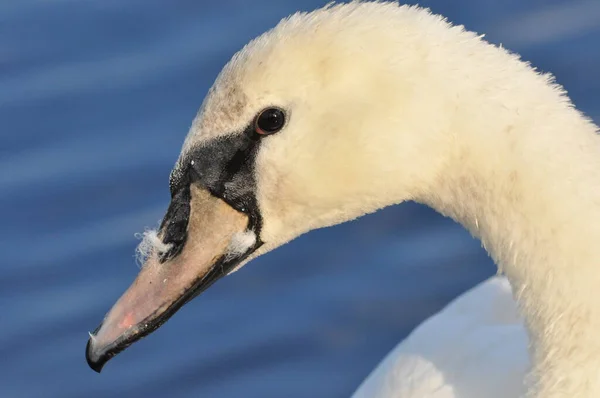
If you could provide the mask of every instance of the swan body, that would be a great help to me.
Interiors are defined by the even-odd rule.
[[[509,52],[421,8],[382,2],[353,2],[293,15],[246,46],[226,65],[209,92],[191,128],[170,178],[171,202],[144,267],[137,278],[91,336],[86,353],[90,366],[99,371],[105,362],[128,345],[156,329],[180,307],[218,279],[307,231],[347,221],[392,204],[414,199],[461,223],[480,241],[508,279],[528,336],[529,370],[519,385],[527,398],[595,398],[600,396],[600,245],[600,142],[595,125],[576,110],[561,87]],[[501,357],[492,358],[498,365],[487,380],[474,363],[487,357],[462,358],[469,365],[463,374],[436,361],[436,352],[424,355],[421,362],[411,364],[410,347],[434,350],[436,345],[426,346],[427,331],[445,332],[434,325],[464,311],[466,332],[485,345],[485,336],[522,356],[524,334],[515,327],[513,337],[495,335],[497,319],[487,317],[486,304],[493,305],[495,296],[484,297],[479,307],[461,299],[421,328],[389,360],[420,368],[434,380],[425,380],[424,391],[444,379],[440,396],[467,397],[477,392],[503,389],[497,396],[509,397],[521,394],[514,384],[504,386],[504,374],[520,375],[527,362],[520,360],[504,369]],[[425,376],[397,377],[391,385],[403,391]],[[496,280],[489,289],[503,291],[500,302],[511,306],[507,290]],[[440,347],[460,353],[459,340],[450,345],[439,340]],[[391,380],[376,373],[363,387],[364,392],[378,379]],[[477,320],[492,322],[488,328],[477,329]],[[386,388],[370,390],[382,397]],[[480,377],[469,386],[467,376]]]
[[[410,336],[398,345],[367,378],[351,398],[494,398],[519,397],[525,392],[524,377],[530,365],[527,353],[528,339],[507,279],[497,275],[485,281],[456,299],[441,311],[417,327]]]

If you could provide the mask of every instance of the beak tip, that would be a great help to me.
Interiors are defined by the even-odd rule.
[[[99,354],[95,352],[94,345],[94,340],[93,335],[90,335],[90,338],[87,343],[86,348],[86,360],[89,367],[96,372],[100,374],[104,365],[105,365],[109,358],[107,355]]]

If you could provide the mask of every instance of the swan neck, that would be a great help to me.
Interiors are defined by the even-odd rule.
[[[530,335],[531,344],[532,368],[528,381],[530,397],[600,397],[600,296],[600,191],[600,144],[595,127],[574,110],[566,106],[560,114],[548,114],[541,111],[528,116],[522,127],[515,124],[498,129],[499,136],[469,137],[468,142],[459,152],[454,166],[450,165],[435,187],[435,195],[427,195],[423,201],[461,223],[475,236],[481,239],[483,245],[510,281]]]

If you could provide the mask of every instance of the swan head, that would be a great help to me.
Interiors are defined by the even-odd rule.
[[[417,197],[430,189],[448,158],[443,110],[434,105],[442,101],[423,76],[424,60],[415,40],[403,35],[402,18],[409,24],[429,14],[425,11],[389,3],[353,3],[328,7],[308,14],[296,14],[244,47],[224,68],[206,97],[192,125],[170,178],[171,202],[157,234],[148,234],[144,242],[148,256],[138,277],[107,315],[102,324],[91,336],[87,349],[88,363],[98,372],[107,360],[132,343],[156,329],[182,306],[221,277],[238,269],[252,259],[273,249],[310,230],[349,220],[388,205]],[[386,24],[398,24],[397,29],[387,29]],[[399,23],[389,14],[401,16]]]

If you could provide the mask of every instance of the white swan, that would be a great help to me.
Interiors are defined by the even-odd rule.
[[[98,371],[108,359],[167,320],[180,307],[220,277],[309,230],[339,223],[405,200],[419,201],[454,219],[478,237],[510,281],[529,334],[531,367],[525,380],[519,380],[527,365],[522,334],[517,325],[513,340],[496,335],[492,326],[474,339],[494,339],[518,355],[517,366],[506,357],[508,368],[496,367],[491,375],[473,370],[474,380],[461,379],[461,373],[440,363],[421,364],[417,361],[436,359],[435,342],[426,342],[428,330],[440,338],[453,331],[440,323],[465,309],[476,314],[474,319],[499,323],[486,306],[499,298],[501,314],[513,303],[501,281],[492,281],[463,298],[413,334],[403,346],[398,378],[380,378],[396,390],[379,387],[379,396],[480,397],[525,395],[530,398],[600,397],[600,245],[600,143],[596,126],[576,111],[561,88],[510,53],[419,8],[386,3],[353,3],[294,15],[246,46],[228,63],[209,92],[185,142],[170,181],[172,201],[157,235],[147,234],[151,251],[136,281],[118,301],[89,340],[86,354],[89,364]],[[474,350],[473,339],[444,346],[459,354],[462,343]],[[413,347],[417,363],[404,359]],[[433,378],[419,379],[422,366]],[[377,373],[360,390],[372,387]]]

